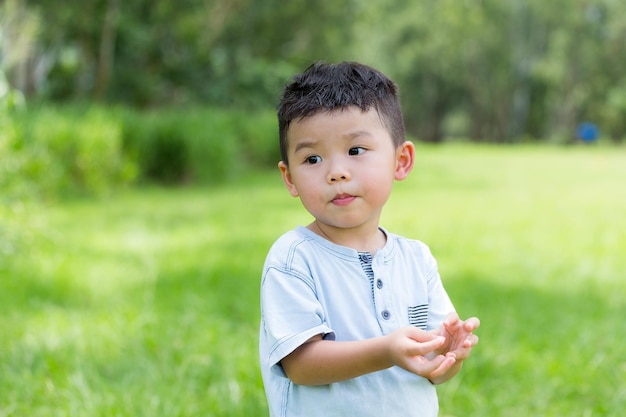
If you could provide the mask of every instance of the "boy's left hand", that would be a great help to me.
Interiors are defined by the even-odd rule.
[[[460,320],[458,313],[452,312],[444,320],[442,326],[433,331],[436,335],[445,337],[446,341],[442,347],[436,351],[438,354],[442,354],[446,356],[454,356],[457,362],[461,362],[468,357],[472,349],[478,342],[478,336],[472,333],[480,326],[480,322],[478,318],[472,317],[464,321]]]

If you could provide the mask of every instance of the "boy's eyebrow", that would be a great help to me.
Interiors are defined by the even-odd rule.
[[[307,140],[297,143],[294,149],[294,153],[304,148],[313,148],[314,146],[318,141],[312,140]]]
[[[370,136],[371,138],[372,134],[369,131],[365,130],[360,130],[352,132],[346,135],[347,140],[348,139],[353,139],[362,136]]]

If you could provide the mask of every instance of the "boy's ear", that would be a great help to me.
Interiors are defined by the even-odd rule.
[[[414,164],[415,154],[415,147],[413,143],[409,141],[405,141],[397,150],[396,159],[395,180],[403,180],[408,176],[412,169]]]
[[[292,197],[298,197],[299,195],[297,190],[293,182],[289,169],[287,165],[284,161],[279,161],[278,168],[280,169],[283,181]]]

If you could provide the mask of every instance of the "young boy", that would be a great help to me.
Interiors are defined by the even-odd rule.
[[[266,259],[261,286],[260,354],[262,374],[271,416],[437,416],[438,402],[434,385],[453,378],[479,339],[472,333],[479,325],[478,318],[459,319],[441,283],[436,262],[425,244],[393,234],[379,225],[381,211],[391,192],[394,181],[406,178],[414,164],[414,145],[406,139],[396,85],[378,71],[358,63],[323,64],[315,63],[286,86],[278,110],[280,147],[282,160],[278,165],[289,194],[299,199],[314,219],[307,227],[299,227],[285,234],[274,243]]]

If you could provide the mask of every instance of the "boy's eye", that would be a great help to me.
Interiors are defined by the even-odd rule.
[[[365,152],[365,148],[361,147],[354,147],[349,149],[348,155],[352,156],[357,155],[359,155]]]
[[[305,162],[308,164],[316,164],[322,161],[321,157],[317,155],[313,155],[306,158]]]

